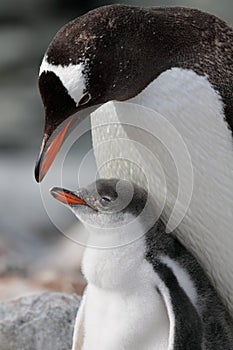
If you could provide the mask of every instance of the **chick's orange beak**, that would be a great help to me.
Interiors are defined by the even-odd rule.
[[[88,206],[87,202],[82,199],[79,197],[74,193],[68,190],[56,187],[55,187],[50,190],[51,195],[56,199],[64,204],[73,205],[84,205]]]
[[[46,147],[50,137],[45,132],[44,137],[42,143],[40,154],[35,170],[35,177],[37,182],[41,182],[51,166],[64,141],[65,137],[70,126],[72,122],[72,119],[70,119],[52,140],[46,150]]]

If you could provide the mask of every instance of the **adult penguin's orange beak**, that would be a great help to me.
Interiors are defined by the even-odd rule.
[[[64,123],[60,129],[56,134],[51,136],[51,142],[50,140],[50,136],[45,130],[42,142],[40,154],[35,169],[35,177],[37,182],[41,182],[51,166],[63,143],[72,122],[72,119],[69,119],[68,121]]]

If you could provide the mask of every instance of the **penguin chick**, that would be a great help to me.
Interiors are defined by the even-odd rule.
[[[91,350],[95,349],[108,350],[212,350],[233,350],[233,331],[232,320],[204,271],[193,255],[171,234],[166,234],[164,224],[159,220],[156,205],[145,190],[128,181],[113,179],[101,179],[85,188],[74,192],[56,187],[50,190],[51,194],[58,200],[68,206],[90,231],[89,243],[93,246],[86,248],[82,263],[82,270],[88,284],[77,317],[75,326],[72,350]]]

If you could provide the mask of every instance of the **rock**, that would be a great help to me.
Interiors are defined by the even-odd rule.
[[[74,322],[77,311],[80,301],[80,296],[58,293],[41,293],[36,295],[24,297],[18,299],[0,303],[0,350],[69,350],[72,346],[72,337]]]

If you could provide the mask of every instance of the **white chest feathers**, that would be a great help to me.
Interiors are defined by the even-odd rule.
[[[89,350],[97,349],[106,350],[117,350],[121,349],[134,350],[167,350],[168,346],[169,330],[169,320],[164,301],[156,289],[157,281],[158,278],[154,272],[152,267],[143,257],[144,248],[142,244],[142,239],[125,247],[108,250],[99,250],[87,249],[83,261],[83,270],[88,282],[86,293],[84,324],[84,344],[82,350]],[[131,254],[133,250],[137,252],[136,256]]]
[[[117,350],[121,349],[134,350],[167,350],[168,346],[169,324],[167,313],[161,296],[158,294],[153,285],[149,286],[141,286],[136,289],[130,294],[117,291],[107,291],[89,284],[87,288],[87,295],[85,319],[85,334],[83,350],[101,349],[102,350]]]

